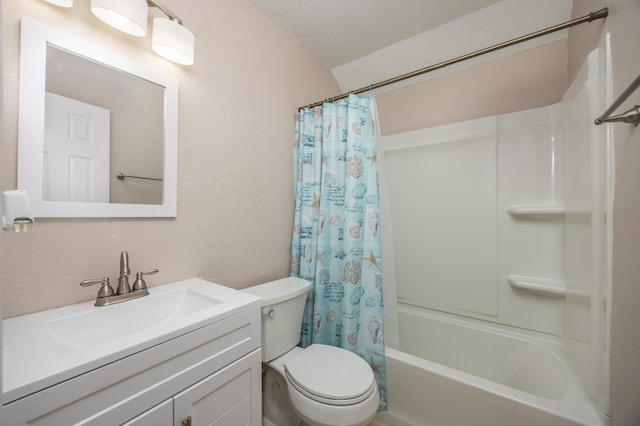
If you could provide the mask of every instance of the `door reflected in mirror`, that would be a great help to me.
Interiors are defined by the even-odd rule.
[[[140,64],[115,55],[108,49],[84,43],[72,35],[45,26],[27,17],[23,17],[21,31],[21,59],[18,162],[18,188],[30,191],[35,217],[174,217],[176,213],[177,185],[177,129],[178,85],[176,80]]]
[[[43,177],[43,200],[48,201],[103,202],[134,204],[162,204],[163,154],[163,119],[164,87],[154,83],[48,44],[46,50],[45,121]],[[137,179],[116,179],[119,174],[149,177],[159,180]]]

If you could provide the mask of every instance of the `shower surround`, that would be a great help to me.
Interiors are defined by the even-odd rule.
[[[383,219],[385,237],[392,242],[395,276],[385,276],[386,286],[395,286],[398,304],[389,310],[386,324],[399,324],[397,337],[392,326],[387,331],[388,342],[397,342],[396,350],[389,351],[389,410],[400,419],[423,419],[430,404],[423,399],[411,409],[408,405],[410,386],[393,386],[410,380],[428,388],[435,379],[429,368],[464,354],[459,363],[445,366],[445,371],[456,372],[451,377],[477,390],[478,385],[465,380],[472,376],[500,387],[505,398],[516,406],[534,407],[539,416],[553,415],[560,424],[606,424],[608,410],[607,341],[609,262],[608,224],[611,160],[606,131],[592,123],[603,107],[605,90],[605,55],[600,48],[592,53],[560,104],[385,137],[382,144],[384,153],[383,194],[391,218]],[[490,372],[518,364],[521,368],[539,370],[539,374],[501,379]],[[477,424],[492,424],[480,411],[467,410]],[[533,351],[547,361],[532,366],[517,358],[533,358]],[[475,341],[475,345],[461,349],[454,343],[462,339]],[[486,346],[500,353],[479,355]],[[556,372],[563,386],[548,378]],[[434,425],[448,424],[432,418]],[[470,371],[462,365],[476,365]],[[450,397],[468,393],[456,391]],[[458,333],[465,338],[451,338]]]

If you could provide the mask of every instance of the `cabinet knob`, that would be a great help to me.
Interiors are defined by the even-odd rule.
[[[188,418],[182,420],[182,426],[191,426],[192,424],[192,420],[191,416],[186,417]]]
[[[275,309],[270,309],[268,312],[264,313],[262,313],[262,318],[274,318],[276,317],[276,313]]]

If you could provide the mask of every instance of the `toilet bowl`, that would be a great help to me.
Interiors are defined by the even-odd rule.
[[[291,406],[301,419],[311,425],[336,426],[351,426],[368,424],[376,414],[379,402],[379,393],[371,369],[367,363],[356,355],[346,350],[326,345],[314,344],[305,349],[297,347],[266,364],[282,376],[286,384]]]
[[[363,426],[368,424],[376,414],[379,402],[379,394],[373,372],[367,362],[348,350],[321,344],[314,344],[304,349],[296,346],[299,340],[305,300],[311,285],[307,280],[291,277],[248,288],[243,290],[262,298],[262,350],[265,373],[263,388],[263,399],[265,423],[283,426],[300,424],[299,420],[313,426]]]

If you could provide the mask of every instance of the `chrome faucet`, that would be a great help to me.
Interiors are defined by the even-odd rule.
[[[130,273],[128,253],[122,250],[120,257],[120,271],[118,281],[117,291],[113,290],[108,277],[104,277],[100,279],[91,279],[82,281],[80,285],[84,287],[96,284],[101,284],[96,299],[95,306],[105,306],[145,296],[149,294],[146,283],[143,278],[144,275],[152,275],[158,273],[159,269],[153,269],[143,272],[138,272],[132,289],[129,284],[129,277]]]

